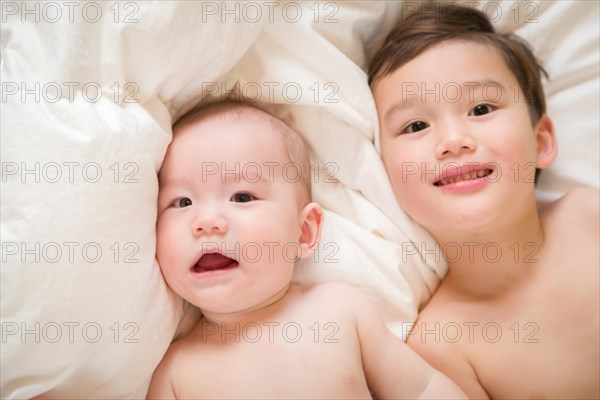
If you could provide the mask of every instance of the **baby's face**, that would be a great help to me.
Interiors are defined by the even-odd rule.
[[[287,290],[299,251],[302,221],[302,208],[299,202],[295,183],[285,177],[294,175],[280,137],[267,122],[250,119],[210,117],[180,128],[169,148],[159,175],[160,186],[158,206],[157,241],[157,257],[164,276],[170,287],[189,302],[204,310],[221,313],[240,312],[260,307]]]
[[[491,221],[498,221],[534,196],[533,178],[536,166],[543,168],[550,163],[538,154],[538,138],[553,128],[545,116],[536,127],[532,126],[526,102],[515,77],[496,50],[480,44],[469,42],[448,41],[432,47],[379,81],[374,88],[374,96],[379,114],[382,158],[398,201],[403,208],[412,218],[433,232],[445,227],[449,229],[474,229]]]

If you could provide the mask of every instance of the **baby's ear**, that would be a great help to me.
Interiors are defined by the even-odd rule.
[[[323,221],[323,211],[319,204],[312,202],[304,207],[300,217],[301,227],[301,235],[299,243],[301,249],[300,258],[307,258],[312,254],[320,239]]]
[[[550,118],[545,113],[537,123],[535,129],[537,144],[537,151],[536,166],[541,169],[549,167],[556,157],[557,153],[557,143],[554,131],[554,127]]]

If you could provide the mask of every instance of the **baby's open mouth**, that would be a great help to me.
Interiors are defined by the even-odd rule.
[[[191,268],[193,272],[198,273],[213,271],[218,270],[231,269],[236,267],[240,264],[236,260],[223,255],[219,253],[206,253],[200,257],[200,258]]]
[[[486,177],[493,173],[493,169],[487,168],[473,171],[460,175],[441,179],[433,183],[436,186],[443,186],[463,181],[467,181]]]

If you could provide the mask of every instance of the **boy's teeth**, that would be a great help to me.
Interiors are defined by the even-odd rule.
[[[448,178],[442,179],[440,182],[440,186],[455,183],[460,181],[476,179],[477,178],[481,178],[487,175],[489,171],[490,170],[484,169],[480,170],[474,171],[459,176]]]

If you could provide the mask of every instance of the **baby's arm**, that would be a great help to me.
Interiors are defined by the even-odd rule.
[[[399,399],[403,398],[412,399],[468,399],[465,393],[451,380],[432,367],[390,331],[385,324],[378,310],[372,302],[355,289],[348,287],[342,290],[347,304],[354,309],[361,350],[363,365],[369,387],[380,399]]]

